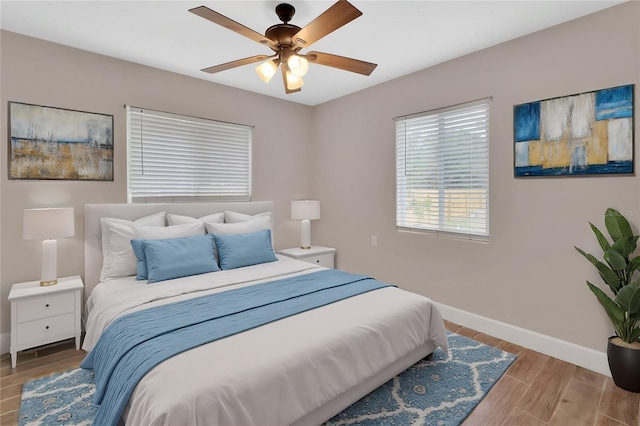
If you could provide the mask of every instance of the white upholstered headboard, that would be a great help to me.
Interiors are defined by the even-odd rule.
[[[253,201],[249,202],[192,203],[140,204],[117,203],[113,204],[85,204],[84,213],[84,261],[85,297],[88,297],[94,287],[98,284],[103,261],[101,237],[101,217],[111,217],[132,220],[158,212],[165,211],[165,212],[195,217],[199,217],[209,214],[228,210],[252,215],[266,211],[272,212],[272,228],[274,224],[274,203],[270,201]]]

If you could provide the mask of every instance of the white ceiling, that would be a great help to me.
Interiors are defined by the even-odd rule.
[[[619,4],[625,0],[513,1],[397,1],[351,0],[352,4],[362,11],[363,15],[314,44],[311,50],[351,57],[379,64],[370,77],[318,65],[311,65],[301,92],[285,95],[281,78],[275,78],[267,85],[260,80],[254,70],[255,65],[248,65],[211,75],[199,69],[259,54],[271,55],[270,49],[229,30],[188,12],[189,8],[204,5],[260,33],[279,21],[273,9],[282,1],[207,1],[203,0],[161,1],[11,1],[1,0],[0,5],[0,25],[2,29],[117,58],[307,105],[315,105],[416,71],[518,37]],[[303,27],[336,1],[289,0],[297,12],[290,23]]]

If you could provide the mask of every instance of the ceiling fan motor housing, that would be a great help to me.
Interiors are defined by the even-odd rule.
[[[265,33],[265,37],[275,42],[278,46],[280,48],[284,46],[291,47],[294,43],[292,37],[299,32],[301,28],[297,26],[289,24],[277,24],[268,28]]]

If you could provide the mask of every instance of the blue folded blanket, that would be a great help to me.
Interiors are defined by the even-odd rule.
[[[148,371],[167,359],[189,349],[287,317],[360,294],[390,286],[370,278],[331,269],[208,295],[132,313],[116,319],[104,332],[93,349],[82,362],[81,367],[95,370],[96,390],[94,401],[99,407],[94,421],[95,425],[116,425],[136,385]]]

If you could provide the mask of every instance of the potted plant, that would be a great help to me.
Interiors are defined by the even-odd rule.
[[[616,385],[631,392],[640,392],[640,280],[633,280],[634,273],[640,268],[640,256],[630,258],[637,248],[638,235],[633,235],[630,224],[624,216],[610,207],[605,214],[605,225],[612,242],[610,242],[597,227],[589,223],[603,252],[603,262],[575,246],[579,252],[596,267],[602,279],[614,295],[613,299],[598,287],[587,281],[588,287],[595,295],[613,324],[616,334],[608,339],[607,354],[612,377]]]

